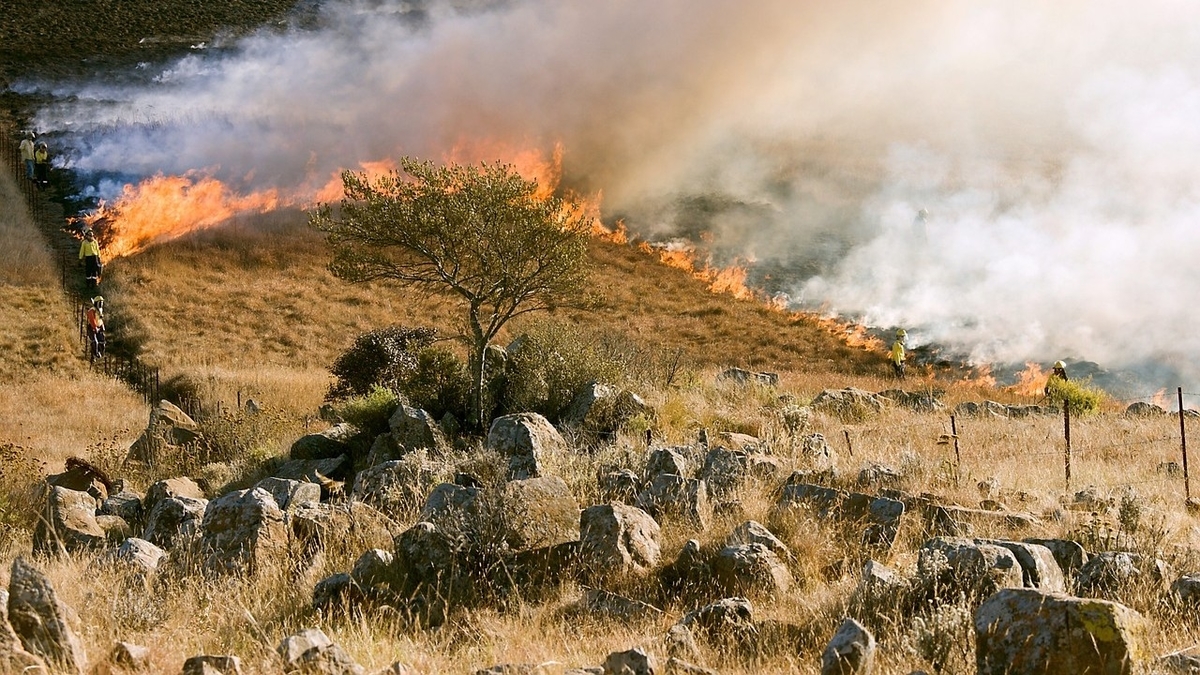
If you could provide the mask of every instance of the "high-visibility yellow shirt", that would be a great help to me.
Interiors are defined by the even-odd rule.
[[[41,149],[37,149],[34,156],[36,163],[48,163],[48,151]]]
[[[894,342],[890,354],[891,361],[898,365],[905,361],[905,348],[901,341],[898,340]]]
[[[79,258],[82,259],[89,256],[95,256],[99,257],[100,253],[99,247],[97,242],[93,240],[92,241],[84,240],[81,245],[79,253]]]

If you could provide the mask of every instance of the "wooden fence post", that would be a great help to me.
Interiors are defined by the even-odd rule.
[[[1066,491],[1069,495],[1071,488],[1071,450],[1069,402],[1064,399],[1063,403],[1065,448],[1064,455],[1064,462]]]
[[[1179,408],[1179,421],[1181,437],[1181,445],[1183,472],[1185,484],[1185,499],[1190,499],[1190,481],[1188,463],[1185,424],[1185,414],[1184,409],[1182,387],[1177,388]]]

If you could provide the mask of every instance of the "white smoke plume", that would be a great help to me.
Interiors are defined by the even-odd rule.
[[[584,191],[603,190],[606,216],[625,218],[633,231],[655,236],[712,234],[717,253],[753,258],[774,290],[786,290],[798,304],[860,317],[869,324],[910,327],[917,341],[936,341],[982,362],[1079,358],[1118,368],[1161,363],[1200,384],[1198,314],[1190,299],[1200,287],[1200,236],[1200,7],[1182,0],[1057,0],[916,0],[906,3],[798,0],[611,0],[591,3],[520,0],[474,3],[328,0],[315,23],[268,31],[146,70],[145,82],[56,84],[59,102],[41,111],[36,122],[43,130],[71,131],[69,164],[84,174],[129,179],[200,170],[242,189],[316,190],[337,170],[400,155],[440,158],[458,144],[494,140],[546,150],[561,142],[567,183]],[[930,210],[924,239],[912,226],[919,208]]]

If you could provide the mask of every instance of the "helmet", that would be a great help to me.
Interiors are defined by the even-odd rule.
[[[906,330],[901,328],[896,331],[896,337],[901,339],[906,337],[907,335]]]
[[[105,299],[101,296],[97,296],[91,299],[91,301],[93,305],[98,305],[103,304],[104,300]]]
[[[1059,360],[1054,363],[1053,368],[1056,369],[1065,369],[1065,365],[1064,361],[1060,360]]]

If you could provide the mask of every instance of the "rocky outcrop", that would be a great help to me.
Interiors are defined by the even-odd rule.
[[[283,672],[288,673],[301,673],[305,675],[363,675],[365,669],[359,665],[338,645],[319,629],[307,629],[283,639],[276,649],[283,664]]]
[[[582,568],[595,579],[617,579],[630,575],[645,575],[658,565],[661,554],[659,525],[649,514],[635,507],[619,504],[596,505],[584,510],[580,517],[580,556]]]
[[[199,425],[179,408],[164,399],[151,410],[147,427],[142,434],[130,447],[127,456],[128,460],[152,464],[165,453],[175,453],[182,452],[181,447],[199,439]]]
[[[283,515],[271,494],[260,488],[231,492],[209,503],[201,525],[202,535],[200,543],[206,569],[213,571],[253,574],[282,565],[286,559],[288,548],[288,534]]]
[[[201,523],[208,504],[207,500],[181,496],[165,498],[157,502],[147,518],[147,524],[141,538],[146,540],[161,548],[169,550],[181,545],[186,546],[199,536]]]
[[[709,500],[707,486],[705,481],[669,474],[659,474],[639,493],[636,503],[637,507],[651,515],[658,522],[678,522],[699,531],[706,530],[712,517],[712,506]]]
[[[489,449],[497,452],[507,459],[509,479],[519,479],[537,477],[543,474],[545,458],[553,454],[566,453],[567,446],[559,432],[541,415],[534,413],[521,413],[499,417],[494,420],[489,431],[486,444]]]
[[[534,549],[579,540],[581,523],[579,504],[562,478],[551,476],[509,481],[503,488],[500,500],[501,518],[504,530],[503,540],[509,550],[518,551]]]
[[[60,601],[47,576],[19,555],[12,564],[7,601],[8,619],[25,650],[42,658],[57,671],[82,675],[87,665],[86,655],[76,629],[78,618],[72,609]]]
[[[897,500],[858,493],[849,493],[833,488],[805,483],[792,483],[784,486],[772,514],[771,522],[786,522],[799,508],[819,518],[835,518],[863,529],[861,537],[863,544],[878,550],[888,550],[894,541],[899,529],[905,510],[904,503]]]
[[[49,554],[79,551],[99,547],[105,543],[106,533],[96,520],[96,498],[86,492],[78,491],[56,486],[49,486],[41,516],[33,534],[33,550],[38,553]]]
[[[749,596],[783,596],[793,585],[793,578],[788,568],[770,548],[760,543],[748,543],[723,547],[714,557],[710,563],[714,582],[726,595]]]
[[[441,427],[428,412],[422,409],[414,408],[402,403],[388,420],[392,438],[402,454],[418,450],[425,450],[435,456],[444,453],[450,446]]]

